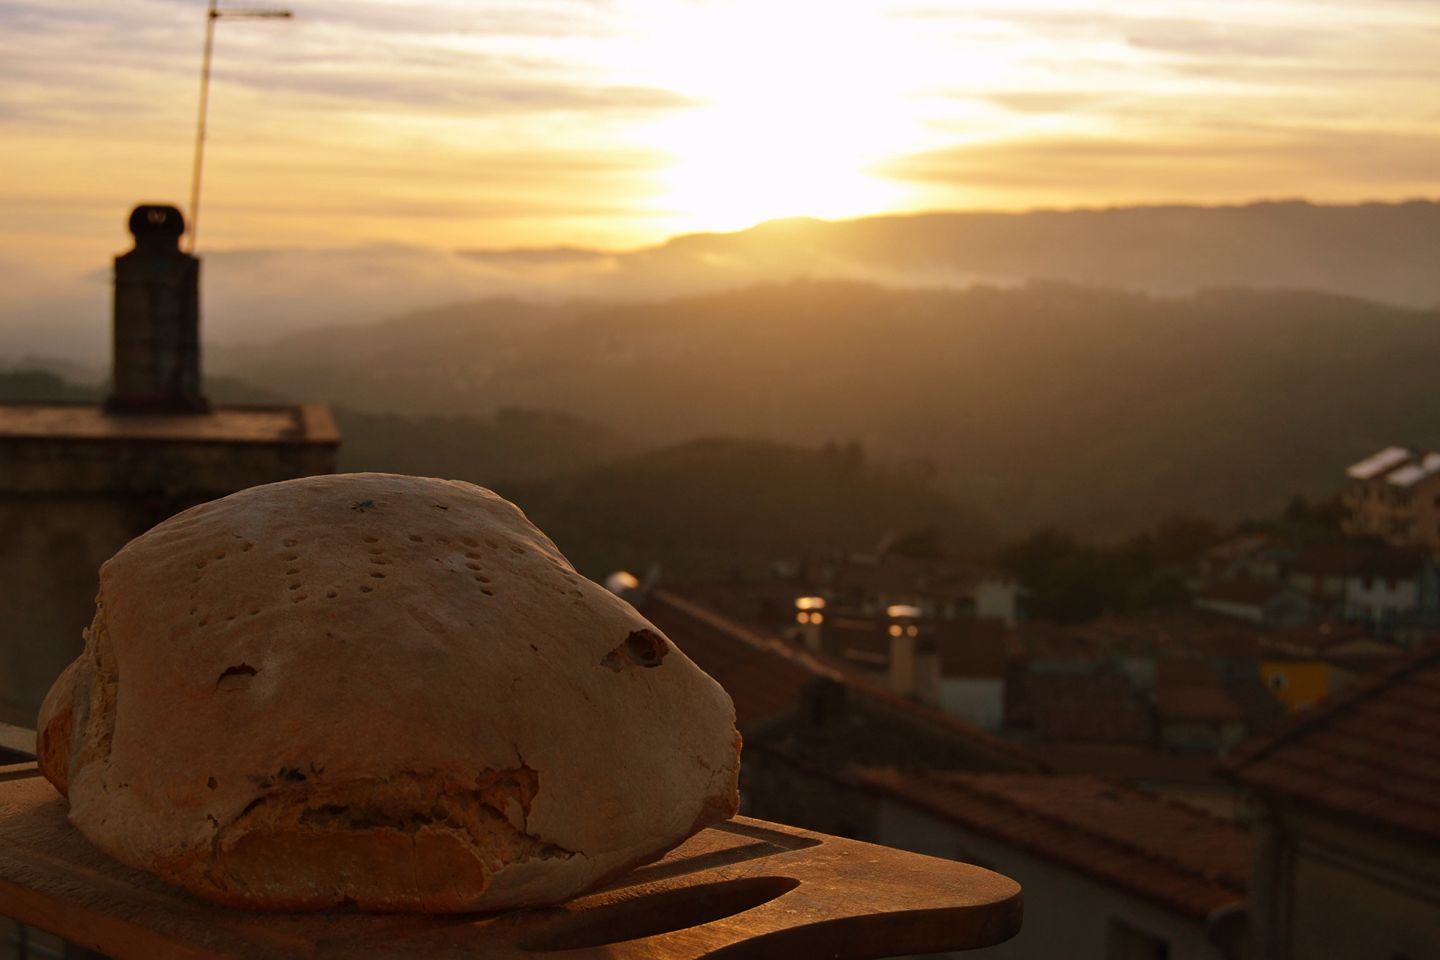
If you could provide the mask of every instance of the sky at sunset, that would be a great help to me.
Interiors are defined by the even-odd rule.
[[[1230,202],[1299,195],[1322,202],[1440,195],[1440,3],[1424,0],[1103,0],[1099,2],[800,2],[786,0],[293,0],[294,20],[218,24],[200,249],[420,244],[451,248],[563,245],[634,247],[686,231],[736,228],[790,214],[836,218],[895,211],[1090,206],[1137,202]],[[136,200],[184,202],[189,190],[204,0],[0,0],[0,278],[34,269],[96,267],[125,245],[125,213]]]

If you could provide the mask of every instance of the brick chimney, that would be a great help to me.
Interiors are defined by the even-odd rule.
[[[921,630],[920,621],[923,614],[918,606],[899,604],[887,607],[887,634],[890,646],[888,681],[893,692],[932,704],[939,703],[939,652],[934,636]]]
[[[918,656],[918,620],[921,615],[920,608],[905,604],[896,604],[887,607],[887,633],[890,641],[889,686],[893,692],[912,697],[917,692]]]
[[[799,639],[805,648],[813,652],[820,652],[823,648],[823,634],[825,599],[817,596],[796,597],[795,604],[797,611],[796,620],[799,625],[797,629]]]
[[[113,391],[105,406],[111,413],[205,413],[210,406],[202,392],[199,343],[198,259],[180,250],[178,242],[186,227],[180,211],[173,206],[140,205],[130,215],[129,228],[136,241],[133,249],[115,258]]]

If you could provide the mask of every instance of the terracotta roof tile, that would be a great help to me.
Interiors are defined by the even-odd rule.
[[[1198,594],[1196,599],[1201,600],[1259,606],[1267,603],[1281,594],[1294,589],[1285,583],[1238,579],[1213,583]]]
[[[1071,775],[909,772],[889,768],[851,771],[857,783],[919,807],[940,818],[991,837],[1197,919],[1243,898],[1250,860],[1250,837],[1242,828],[1153,795],[1092,776]]]
[[[1260,792],[1315,805],[1341,815],[1368,819],[1382,826],[1440,840],[1440,694],[1440,642],[1433,641],[1380,675],[1347,689],[1292,719],[1272,736],[1247,743],[1223,769],[1225,775]]]
[[[789,712],[799,704],[806,686],[819,679],[839,679],[839,674],[793,647],[753,632],[705,608],[668,593],[657,591],[645,609],[646,615],[679,645],[686,655],[727,690],[736,706],[737,724],[743,732]]]
[[[1028,712],[1030,726],[1036,738],[1058,742],[1092,742],[1149,744],[1154,742],[1154,722],[1149,708],[1126,677],[1115,673],[1093,674],[1030,674],[1019,677],[1016,691]]]
[[[1241,708],[1217,682],[1184,687],[1176,686],[1159,687],[1156,691],[1155,702],[1157,712],[1164,721],[1240,722],[1245,718]]]

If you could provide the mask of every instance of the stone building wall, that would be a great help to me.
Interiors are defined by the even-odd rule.
[[[179,511],[252,485],[333,471],[338,436],[324,409],[263,411],[297,424],[295,435],[274,442],[252,439],[191,439],[186,435],[236,419],[234,410],[193,416],[167,432],[157,421],[149,421],[154,435],[105,438],[5,433],[8,412],[12,423],[35,408],[0,407],[0,620],[0,722],[33,728],[40,703],[54,680],[83,647],[82,631],[92,619],[100,565],[132,538]],[[94,408],[74,407],[76,416],[96,416]]]
[[[1251,909],[1259,960],[1303,960],[1307,958],[1412,960],[1440,956],[1440,887],[1433,848],[1398,833],[1356,827],[1330,817],[1281,808],[1258,819],[1260,835],[1252,884]]]
[[[992,948],[931,956],[943,958],[983,960],[1107,960],[1137,957],[1166,957],[1170,960],[1225,960],[1219,947],[1209,940],[1202,924],[1159,907],[1054,862],[1042,859],[996,839],[942,820],[909,806],[886,799],[879,804],[875,842],[927,855],[969,862],[1001,873],[1021,883],[1025,904],[1025,920],[1019,935]]]

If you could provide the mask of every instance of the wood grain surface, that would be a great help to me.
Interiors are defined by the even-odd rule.
[[[738,817],[698,834],[659,861],[559,907],[488,914],[432,915],[330,912],[295,914],[242,911],[212,905],[108,858],[68,823],[66,803],[30,763],[0,768],[0,912],[120,960],[148,958],[422,958],[676,960],[808,960],[816,957],[853,960],[990,946],[1018,933],[1022,914],[1019,885],[982,868]]]

